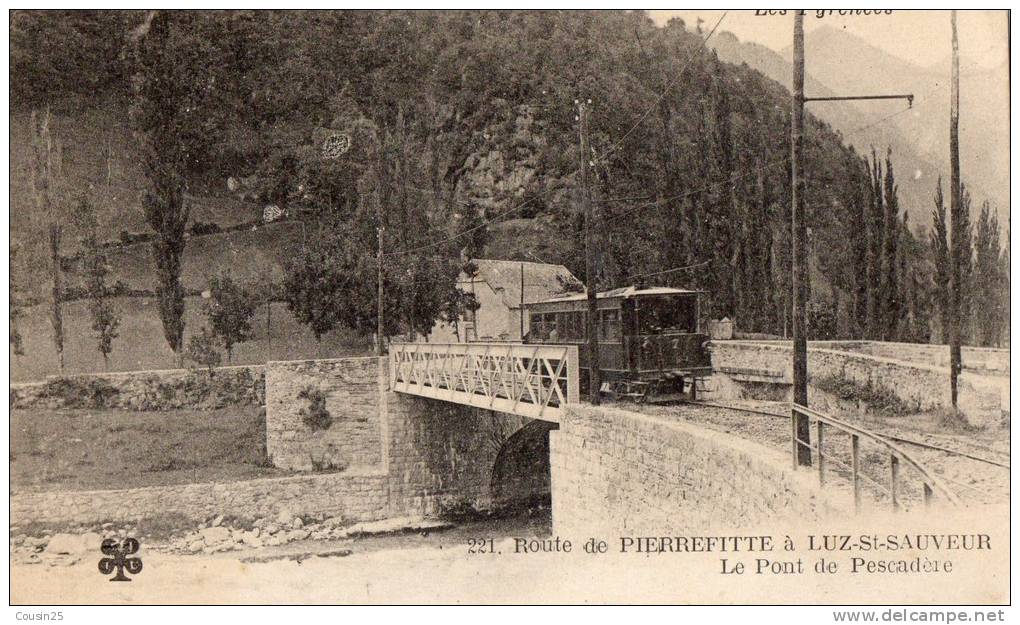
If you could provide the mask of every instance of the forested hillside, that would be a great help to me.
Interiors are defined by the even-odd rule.
[[[308,319],[370,329],[374,308],[375,202],[381,203],[387,240],[386,277],[392,332],[423,331],[449,306],[448,291],[462,252],[563,263],[580,277],[584,274],[577,173],[581,157],[595,164],[600,259],[598,281],[605,287],[637,282],[700,288],[710,294],[706,314],[735,318],[741,330],[782,334],[788,312],[789,154],[789,92],[751,68],[724,63],[703,43],[707,35],[676,20],[659,29],[641,12],[230,12],[172,12],[165,47],[181,107],[175,119],[186,146],[187,202],[211,208],[192,211],[191,222],[241,223],[272,203],[305,225],[301,239],[281,249],[272,274],[281,273],[283,290],[324,280],[344,295],[309,305],[310,293],[291,294]],[[909,338],[926,341],[932,333],[932,263],[927,241],[914,240],[895,203],[894,153],[889,162],[883,146],[870,163],[827,126],[809,115],[805,151],[813,274],[812,325],[815,336],[862,336],[868,328],[868,298],[882,300],[893,327],[915,327]],[[132,45],[145,35],[144,13],[84,12],[12,13],[12,164],[29,158],[20,152],[17,127],[31,110],[51,106],[60,122],[103,114],[97,137],[82,140],[80,124],[58,123],[64,143],[90,146],[64,158],[67,172],[107,151],[120,163],[136,162]],[[98,201],[107,239],[116,239],[122,230],[146,230],[130,188],[121,202]],[[43,239],[40,219],[11,220],[25,260],[41,257],[29,251]],[[101,166],[64,182],[67,198],[82,190],[102,197],[105,172]],[[591,154],[579,155],[576,100],[591,101]],[[321,157],[321,140],[332,131],[350,135],[351,150],[335,161]],[[32,209],[24,172],[12,169],[13,211]],[[140,280],[137,253],[128,272],[111,254],[112,272]],[[254,273],[243,264],[266,254],[233,254],[237,274]],[[862,243],[898,240],[889,257]],[[243,201],[227,190],[227,178],[246,181]],[[144,175],[136,173],[128,187],[145,187]],[[47,45],[57,37],[74,45]],[[202,248],[188,243],[184,256]]]

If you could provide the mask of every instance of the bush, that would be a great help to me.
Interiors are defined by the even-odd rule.
[[[221,356],[217,348],[217,343],[216,339],[207,329],[203,327],[200,334],[194,335],[190,338],[186,352],[186,357],[199,365],[206,366],[211,377],[214,368],[221,363]]]
[[[113,404],[113,400],[119,393],[118,389],[102,378],[59,378],[47,382],[41,394],[43,397],[61,400],[63,407],[72,408],[98,409],[107,407]]]
[[[899,397],[894,390],[882,384],[869,380],[863,384],[847,376],[843,372],[839,374],[820,376],[812,379],[811,384],[820,390],[831,394],[844,401],[859,401],[875,412],[899,416],[919,411],[919,406],[913,406]]]
[[[219,225],[215,223],[205,222],[195,222],[190,229],[191,234],[196,236],[209,235],[218,233],[222,230]]]
[[[328,430],[331,426],[333,422],[333,418],[325,406],[325,394],[321,390],[311,386],[307,386],[298,395],[299,399],[307,400],[308,405],[298,410],[302,418],[302,422],[314,432],[322,430]]]

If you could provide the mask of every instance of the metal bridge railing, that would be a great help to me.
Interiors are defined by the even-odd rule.
[[[806,417],[814,426],[814,445],[801,439],[797,436],[796,419],[791,418],[792,446],[794,467],[797,467],[797,453],[799,449],[806,448],[812,451],[820,487],[826,488],[826,471],[830,463],[849,473],[852,484],[855,513],[860,511],[863,487],[865,482],[881,495],[888,497],[893,511],[897,511],[902,507],[907,496],[904,486],[904,477],[901,473],[901,465],[909,468],[921,484],[921,498],[926,508],[936,495],[954,507],[960,504],[960,500],[942,481],[899,447],[882,436],[798,404],[792,404],[792,412]],[[869,443],[873,449],[865,459],[876,464],[888,457],[888,482],[884,483],[866,474],[862,467],[861,448],[862,441]],[[826,448],[826,432],[831,429],[849,436],[849,464],[838,458],[838,449],[830,442]]]
[[[551,421],[559,421],[563,405],[580,402],[578,346],[556,345],[534,345],[499,343],[395,343],[390,345],[390,373],[391,387],[394,391]]]

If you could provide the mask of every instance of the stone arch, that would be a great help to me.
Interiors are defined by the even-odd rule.
[[[490,481],[490,492],[492,500],[498,507],[516,507],[542,505],[548,506],[550,502],[551,475],[549,445],[549,432],[558,428],[557,424],[540,420],[532,420],[509,436],[501,446],[494,460]]]

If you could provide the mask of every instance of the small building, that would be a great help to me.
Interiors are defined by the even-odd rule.
[[[457,285],[461,290],[475,295],[479,308],[453,324],[438,322],[428,337],[428,341],[440,343],[460,342],[519,341],[528,330],[526,314],[522,317],[522,304],[541,301],[574,292],[583,292],[583,285],[567,268],[561,265],[506,260],[472,259],[472,263],[477,267],[477,272],[473,277],[461,272]]]

